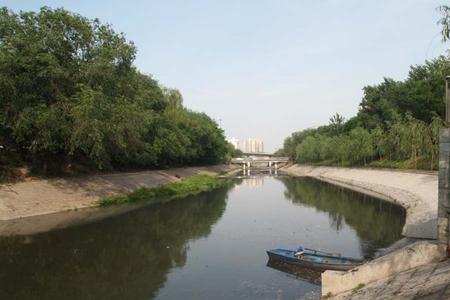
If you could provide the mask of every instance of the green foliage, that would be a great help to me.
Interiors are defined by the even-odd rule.
[[[349,132],[334,136],[327,136],[313,133],[305,138],[296,148],[296,161],[304,163],[313,163],[325,165],[357,166],[370,164],[370,166],[404,168],[436,169],[438,162],[438,133],[443,124],[442,119],[436,118],[429,124],[413,118],[408,114],[405,118],[395,123],[386,131],[376,128],[370,131],[360,127],[356,127]]]
[[[442,41],[445,42],[449,40],[450,36],[450,6],[444,5],[438,7],[439,12],[441,13],[441,17],[438,22],[438,24],[442,27],[441,31]]]
[[[356,287],[352,289],[352,294],[354,294],[358,292],[360,290],[365,287],[365,284],[361,283],[359,283]]]
[[[283,153],[299,162],[322,165],[363,166],[430,169],[436,169],[438,165],[438,139],[439,131],[443,124],[442,118],[445,110],[444,100],[445,88],[443,82],[445,75],[450,74],[450,62],[447,57],[441,56],[431,61],[427,61],[424,65],[412,66],[407,79],[403,81],[395,81],[391,79],[385,79],[381,84],[363,87],[364,93],[358,114],[346,121],[339,114],[335,114],[330,120],[329,125],[321,126],[315,129],[308,129],[294,133],[289,137],[285,139]]]
[[[142,188],[127,195],[117,195],[103,198],[99,200],[99,206],[106,206],[118,204],[131,203],[146,201],[148,202],[163,201],[175,198],[182,197],[214,189],[222,186],[226,183],[226,179],[220,178],[216,176],[200,175],[193,176],[178,182],[163,185],[152,188]]]
[[[450,62],[448,57],[441,56],[431,61],[427,61],[422,65],[411,66],[408,77],[405,81],[395,81],[391,79],[386,79],[379,85],[364,87],[364,95],[360,105],[360,110],[357,116],[360,124],[369,129],[373,129],[379,127],[387,129],[397,120],[408,113],[416,119],[429,123],[437,116],[443,118],[445,110],[445,104],[444,100],[445,88],[443,81],[446,75],[450,74]]]
[[[337,134],[338,134],[342,133],[344,129],[345,119],[340,114],[336,113],[336,114],[332,116],[329,120],[330,121],[329,125],[329,129],[332,133]]]
[[[137,51],[133,43],[126,40],[125,35],[115,33],[110,26],[60,9],[52,9],[44,7],[38,13],[28,12],[15,13],[5,8],[0,8],[0,143],[5,149],[5,154],[18,153],[23,161],[30,163],[38,172],[57,172],[76,163],[101,169],[144,168],[191,164],[212,164],[224,162],[227,152],[227,146],[222,131],[213,120],[204,114],[193,112],[183,107],[183,100],[180,92],[174,89],[161,88],[152,77],[139,72],[133,64]]]
[[[284,149],[282,148],[278,149],[272,154],[276,157],[284,157],[288,155],[286,154]]]
[[[231,161],[232,158],[242,157],[243,153],[240,149],[235,148],[232,144],[227,142],[226,149],[227,147],[226,161],[227,163]]]

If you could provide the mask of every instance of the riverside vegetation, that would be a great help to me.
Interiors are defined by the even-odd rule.
[[[154,202],[167,201],[172,199],[196,194],[201,192],[208,191],[224,186],[228,180],[217,176],[203,175],[197,175],[182,180],[178,182],[166,184],[151,188],[142,188],[126,195],[116,195],[103,198],[99,200],[99,206],[106,206],[118,204],[141,202],[145,201],[148,202]]]
[[[357,115],[347,120],[337,113],[330,120],[329,124],[315,128],[294,132],[291,136],[286,138],[282,149],[278,150],[278,155],[286,155],[297,162],[321,165],[356,166],[427,169],[438,169],[439,132],[444,124],[445,102],[445,91],[444,78],[450,74],[450,56],[438,57],[421,65],[412,65],[406,79],[400,82],[386,77],[379,85],[367,86],[363,88],[363,97],[360,103]],[[441,14],[438,24],[442,26],[442,40],[447,42],[450,38],[450,6],[443,6],[437,8]]]
[[[362,166],[429,169],[436,169],[438,165],[438,137],[440,129],[443,125],[443,120],[445,109],[444,97],[445,93],[444,79],[446,75],[450,73],[450,62],[449,57],[441,56],[431,61],[427,61],[424,65],[411,66],[407,80],[397,81],[387,78],[380,84],[363,88],[364,94],[357,115],[347,120],[337,113],[332,117],[329,124],[312,129],[308,129],[293,133],[290,137],[285,139],[283,148],[277,154],[288,156],[299,163],[309,163],[321,165]]]
[[[121,34],[115,33],[111,26],[69,12],[63,9],[52,9],[45,7],[38,12],[21,12],[17,14],[6,8],[0,8],[0,181],[14,176],[14,170],[23,165],[38,174],[58,175],[103,170],[119,170],[159,168],[184,165],[215,164],[225,162],[233,153],[232,147],[225,140],[223,132],[214,120],[205,114],[191,111],[183,106],[182,96],[178,90],[163,87],[151,76],[140,72],[133,64],[137,51],[136,47]]]

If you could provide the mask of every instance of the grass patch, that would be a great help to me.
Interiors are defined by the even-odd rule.
[[[407,163],[406,165],[404,161],[399,161],[381,160],[376,160],[378,161],[373,161],[368,164],[369,167],[379,168],[383,168],[402,169],[406,169],[407,167]]]
[[[364,285],[366,284],[361,283],[359,284],[354,288],[353,287],[352,294],[353,294],[357,292],[366,286]]]
[[[208,191],[224,186],[227,180],[217,176],[201,175],[196,175],[180,181],[151,188],[141,188],[129,194],[123,195],[118,195],[101,198],[97,203],[101,206],[106,206],[120,204],[142,202],[144,201],[149,202],[153,202],[161,200],[167,200],[186,196],[196,194],[201,192]]]
[[[422,159],[418,159],[416,160],[395,161],[387,160],[381,160],[373,161],[367,166],[371,167],[382,168],[405,169],[429,170],[437,170],[438,168],[437,161],[432,167],[429,161],[426,161]]]

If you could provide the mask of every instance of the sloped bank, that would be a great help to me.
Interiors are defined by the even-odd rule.
[[[157,170],[137,172],[103,174],[68,178],[40,179],[0,185],[0,235],[31,234],[66,227],[92,221],[127,211],[134,208],[132,206],[119,208],[113,207],[97,209],[99,198],[122,194],[130,193],[141,188],[150,188],[163,184],[175,182],[181,179],[201,174],[216,175],[222,173],[231,172],[237,168],[229,165],[218,165],[215,166],[174,168],[166,170]]]
[[[438,172],[424,172],[353,168],[320,167],[300,165],[293,165],[282,169],[288,175],[311,177],[337,185],[374,196],[390,202],[397,203],[406,209],[406,218],[403,230],[403,235],[408,238],[423,239],[410,245],[405,246],[355,269],[345,272],[327,271],[322,274],[322,296],[334,295],[360,287],[368,283],[376,281],[415,267],[438,261],[443,253],[433,241],[437,235]]]

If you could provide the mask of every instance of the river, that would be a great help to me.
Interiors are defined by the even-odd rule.
[[[321,287],[310,278],[301,274],[292,274],[267,266],[266,250],[279,247],[293,248],[299,245],[342,253],[354,257],[371,257],[378,248],[385,247],[400,239],[406,213],[401,207],[361,194],[308,178],[256,176],[232,179],[227,186],[213,191],[161,204],[150,205],[118,216],[83,225],[40,234],[0,238],[0,299],[43,299],[47,300],[60,299],[300,299],[318,299]]]

